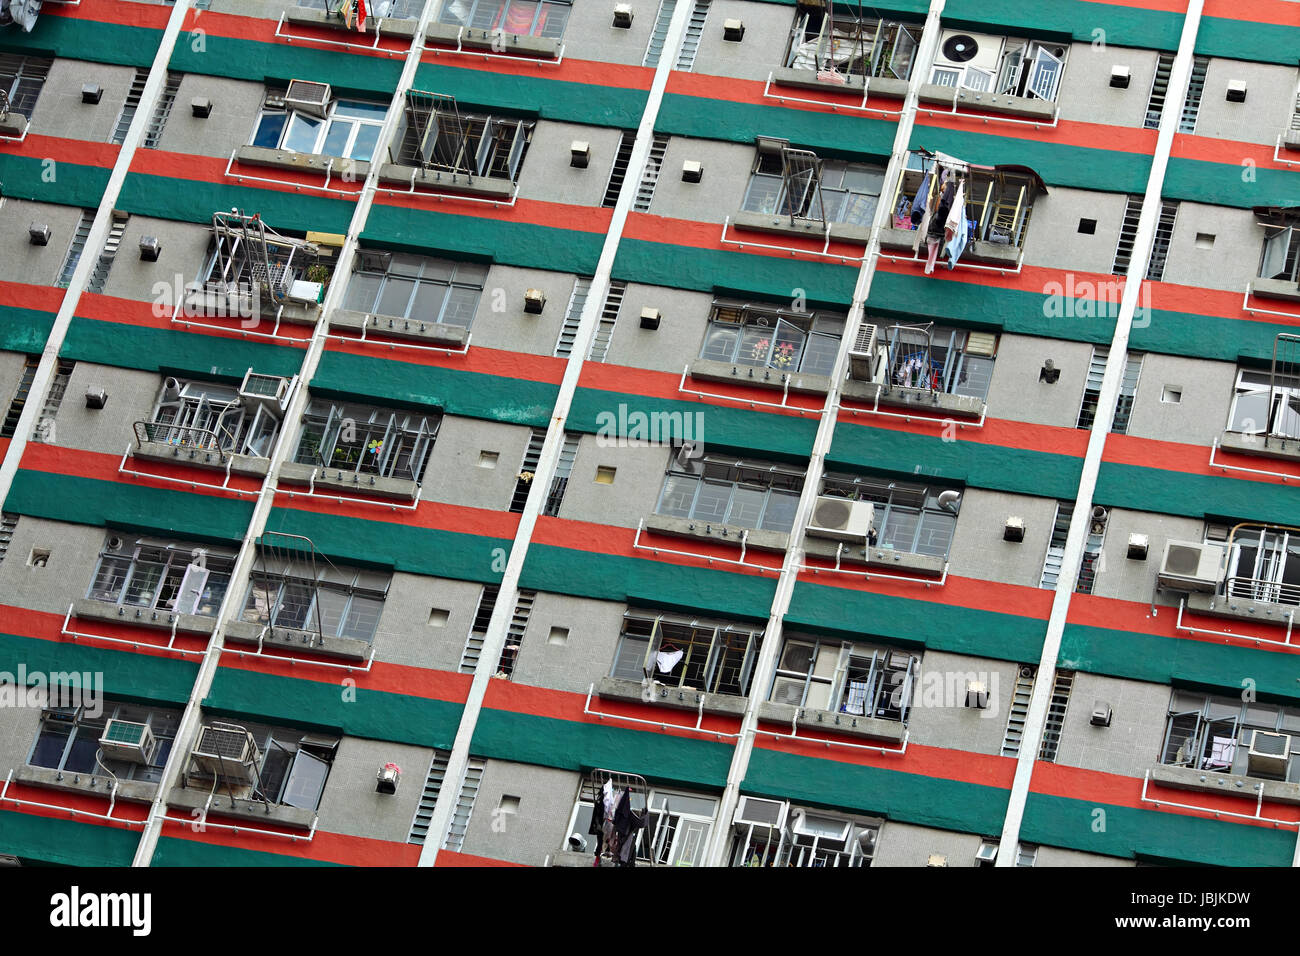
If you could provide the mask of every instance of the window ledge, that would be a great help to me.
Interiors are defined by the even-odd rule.
[[[364,640],[342,637],[323,638],[312,631],[281,627],[267,628],[263,646],[297,650],[308,650],[317,655],[343,659],[351,661],[365,661],[371,653],[371,644]],[[266,626],[260,624],[237,619],[226,621],[225,641],[243,644],[257,644]]]
[[[107,798],[111,795],[110,786],[113,781],[110,777],[31,766],[15,768],[13,778],[15,782],[70,793],[100,795]],[[157,782],[126,780],[119,780],[115,792],[118,800],[149,803],[155,798],[158,786]]]
[[[387,185],[410,186],[414,176],[414,186],[503,200],[509,200],[514,190],[514,185],[510,180],[483,176],[469,176],[463,173],[455,173],[439,170],[426,170],[418,167],[384,163],[380,168],[379,180]]]
[[[789,389],[793,392],[824,395],[829,391],[830,378],[826,376],[798,373],[788,373],[775,369],[702,359],[697,359],[690,365],[689,376],[701,380],[747,385],[780,390],[784,388],[786,378],[789,378]]]
[[[1270,623],[1285,626],[1288,621],[1288,613],[1300,618],[1300,608],[1294,605],[1251,600],[1246,598],[1233,597],[1215,593],[1189,592],[1186,595],[1186,605],[1189,610],[1212,616]]]
[[[808,728],[899,743],[904,739],[906,729],[903,723],[866,716],[858,716],[830,711],[808,709],[771,701],[763,701],[758,706],[758,719],[790,726],[798,713],[799,717],[798,729]]]
[[[73,603],[73,617],[85,620],[90,619],[117,623],[170,632],[175,622],[177,633],[210,635],[215,627],[215,618],[201,615],[179,614],[163,609],[151,609],[113,604],[84,597]]]
[[[292,171],[315,172],[323,175],[332,162],[331,178],[347,173],[361,181],[369,174],[369,162],[325,155],[296,152],[284,149],[269,148],[252,145],[243,145],[236,152],[236,159],[240,164],[268,167]]]
[[[285,13],[285,18],[289,23],[335,29],[342,32],[356,33],[355,29],[350,31],[343,20],[338,16],[329,14],[324,11],[309,8],[291,7]],[[414,37],[418,22],[412,19],[379,19],[378,24],[379,35],[409,38]]]
[[[455,44],[459,35],[462,48],[484,49],[494,53],[519,54],[543,58],[554,58],[558,56],[562,41],[552,38],[513,34],[489,30],[464,28],[453,24],[430,23],[426,30],[426,39],[441,44]]]
[[[1224,432],[1218,445],[1221,449],[1242,454],[1296,461],[1300,461],[1300,439],[1287,439],[1274,436],[1254,435],[1232,432]]]
[[[257,301],[259,309],[254,309],[253,298],[239,294],[230,295],[215,289],[191,289],[187,294],[183,309],[177,315],[177,321],[182,322],[187,318],[203,319],[214,318],[235,318],[240,320],[241,327],[252,328],[258,325],[263,317],[270,318],[278,315],[282,321],[296,324],[315,325],[319,318],[321,310],[320,303],[311,304],[289,300],[278,305],[269,299],[263,300],[259,294]]]
[[[812,220],[797,220],[793,223],[788,215],[758,213],[741,210],[733,215],[731,222],[738,229],[812,238],[824,239],[826,235],[826,225],[829,225],[831,239],[866,244],[870,238],[870,227],[838,223],[823,224]]]
[[[1255,788],[1262,786],[1264,799],[1285,804],[1300,804],[1300,784],[1243,775],[1200,770],[1193,768],[1162,765],[1151,767],[1150,776],[1151,782],[1170,787],[1239,796],[1257,800],[1260,791]]]
[[[1273,279],[1255,278],[1250,285],[1254,294],[1261,297],[1292,301],[1300,301],[1300,284],[1291,279]]]
[[[192,787],[175,787],[168,796],[167,803],[170,808],[185,810],[200,810],[207,805],[210,815],[245,819],[252,823],[267,823],[309,831],[316,816],[316,811],[294,807],[272,804],[269,808],[260,800],[233,798],[227,793],[223,793],[220,783],[209,805],[208,801],[211,794],[211,783],[204,781]],[[246,791],[252,789],[246,785],[239,788]]]
[[[1283,137],[1283,147],[1288,150],[1300,151],[1300,129],[1292,129],[1284,132]]]
[[[410,339],[455,349],[463,349],[469,338],[468,330],[459,326],[345,310],[335,310],[330,317],[330,328],[370,332],[396,338]]]
[[[789,535],[785,533],[723,525],[702,520],[659,515],[646,515],[644,526],[646,530],[663,534],[704,539],[740,548],[742,532],[748,531],[747,547],[764,550],[785,551],[789,545]]]
[[[950,393],[937,392],[929,389],[899,386],[885,386],[849,379],[842,386],[843,397],[860,401],[875,402],[879,390],[879,406],[915,409],[919,415],[923,412],[978,417],[984,413],[985,403],[973,397]]]
[[[780,85],[808,89],[851,92],[861,92],[864,87],[864,78],[857,75],[846,77],[846,83],[840,83],[818,79],[818,71],[814,70],[789,67],[784,67],[773,70],[773,82]],[[871,91],[889,95],[884,89],[878,90],[878,85],[883,85],[883,81],[874,77],[871,81]],[[895,95],[901,97],[906,95],[907,84],[903,81],[900,92]]]
[[[959,263],[972,262],[1011,267],[1017,266],[1021,253],[1020,247],[1007,244],[996,243],[985,240],[979,240],[968,243]],[[880,230],[880,244],[882,249],[924,255],[925,241],[923,237],[919,250],[916,245],[918,234],[918,229],[899,229],[891,226]],[[939,262],[935,269],[942,268],[946,270],[946,259],[941,250]]]
[[[224,462],[217,451],[159,441],[138,443],[132,450],[132,457],[145,460],[172,463],[172,462],[225,472],[228,463],[231,473],[261,478],[268,473],[269,459],[237,454],[226,454]]]
[[[917,229],[901,229],[890,226],[880,230],[880,244],[882,249],[911,252],[915,251],[915,243],[917,235]]]
[[[662,706],[675,709],[698,711],[703,698],[703,711],[707,713],[741,716],[745,711],[746,698],[714,693],[708,693],[693,689],[669,686],[656,681],[653,685],[653,696],[648,700],[644,694],[644,682],[620,678],[603,677],[597,685],[597,695],[604,699],[615,699]]]
[[[944,558],[879,547],[866,547],[846,542],[840,561],[874,567],[909,571],[937,577],[941,575],[946,562]],[[808,555],[828,560],[834,560],[840,542],[807,534],[804,541],[804,549]]]
[[[1021,97],[966,89],[962,89],[956,98],[957,106],[971,110],[998,113],[1050,122],[1055,116],[1057,103],[1033,97]],[[954,101],[954,88],[935,84],[922,84],[919,93],[920,102],[951,106]]]
[[[27,119],[22,113],[11,112],[0,118],[0,136],[7,137],[20,138],[26,133],[28,125]]]
[[[370,496],[406,501],[413,501],[419,496],[420,484],[412,479],[393,478],[352,472],[344,472],[335,468],[286,461],[280,468],[278,479],[282,482],[299,485],[314,485],[314,489],[325,489],[364,494]]]

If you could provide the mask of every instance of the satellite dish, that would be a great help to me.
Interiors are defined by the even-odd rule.
[[[975,38],[968,35],[960,34],[949,37],[944,43],[942,49],[944,56],[953,63],[964,63],[975,58],[979,51],[979,47]]]

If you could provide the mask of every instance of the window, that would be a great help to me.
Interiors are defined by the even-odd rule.
[[[932,68],[930,83],[943,86],[1055,101],[1068,51],[1065,46],[1015,38],[986,38],[998,48],[996,55],[983,62],[997,63],[995,71],[963,62],[978,54],[985,54],[973,37],[956,33],[941,40],[939,60]],[[973,53],[965,49],[972,45],[977,48]]]
[[[939,496],[948,488],[905,483],[884,478],[827,473],[821,494],[874,502],[875,508],[873,546],[905,552],[946,558],[957,521],[957,513],[939,505]]]
[[[293,281],[306,279],[310,270],[325,272],[314,281],[327,281],[330,267],[320,264],[317,247],[301,240],[279,235],[257,216],[245,216],[233,210],[229,213],[216,213],[213,218],[213,238],[207,258],[199,273],[199,283],[210,290],[250,295],[266,294],[275,304],[284,301]]]
[[[893,385],[961,395],[984,400],[990,386],[997,341],[997,335],[931,324],[921,325],[886,325],[884,319],[874,319],[881,328],[886,329],[889,352],[890,381]]]
[[[408,92],[404,127],[398,137],[397,164],[432,170],[516,181],[535,124],[530,121],[486,114],[461,114],[454,98],[412,90]]]
[[[646,827],[636,832],[636,862],[642,865],[703,866],[708,839],[718,807],[718,801],[714,798],[681,791],[651,788],[644,800],[640,793],[632,793],[632,810],[636,813],[646,812]],[[583,781],[567,832],[585,839],[588,850],[594,850],[594,836],[589,836],[595,806],[600,794],[601,782],[595,774],[588,774]]]
[[[337,738],[307,734],[299,729],[270,726],[247,722],[236,725],[224,725],[234,730],[244,730],[253,738],[259,757],[257,766],[258,778],[252,789],[252,798],[266,801],[274,805],[317,810],[330,771],[338,743]],[[204,773],[191,762],[190,777],[205,777]]]
[[[939,184],[935,178],[936,170],[944,169],[965,175],[966,181],[966,216],[975,223],[970,239],[1017,248],[1023,247],[1035,199],[1046,192],[1046,187],[1037,173],[1022,166],[1001,165],[987,166],[945,160],[942,165],[935,163],[935,155],[913,149],[909,154],[907,166],[899,181],[899,188],[893,199],[892,227],[902,230],[915,230],[921,224],[911,220],[911,208],[923,185],[928,189],[931,201],[937,202]]]
[[[252,575],[242,617],[245,622],[312,632],[325,638],[338,637],[367,641],[373,641],[390,581],[389,574],[328,566],[314,570],[299,561],[287,566],[264,558]]]
[[[735,867],[866,867],[871,865],[880,826],[878,822],[867,823],[796,806],[789,811],[786,823],[782,826],[766,826],[760,823],[736,823],[737,835],[732,847],[729,865]],[[779,806],[772,801],[760,801],[773,806],[774,811]]]
[[[1231,697],[1221,697],[1175,690],[1171,698],[1164,742],[1160,763],[1168,765],[1181,766],[1203,771],[1282,777],[1294,782],[1300,774],[1300,766],[1289,757],[1300,749],[1300,710]],[[1253,743],[1259,751],[1267,746],[1264,740],[1254,740],[1257,733],[1290,735],[1290,747],[1277,755],[1286,760],[1286,773],[1264,773],[1258,765],[1252,773],[1249,752]],[[1277,750],[1283,742],[1274,738],[1267,743]]]
[[[305,414],[295,461],[302,464],[321,465],[332,470],[392,478],[421,481],[440,425],[440,416],[316,400],[309,405]]]
[[[885,77],[906,80],[910,77],[921,31],[919,26],[871,17],[856,18],[852,10],[836,10],[833,18],[823,9],[801,9],[796,15],[783,65],[796,69],[817,71],[819,77],[835,81],[836,76]]]
[[[611,677],[639,681],[649,677],[662,684],[683,689],[746,697],[762,639],[762,630],[739,624],[676,619],[630,612],[625,617],[611,672]]]
[[[884,168],[874,165],[822,159],[808,151],[784,147],[779,150],[760,149],[742,206],[745,211],[863,227],[871,226],[884,177]]]
[[[1286,224],[1279,226],[1266,226],[1267,236],[1263,243],[1258,276],[1262,278],[1296,282],[1300,273],[1300,224],[1295,216],[1283,216],[1278,221]]]
[[[469,328],[476,312],[488,270],[486,266],[397,253],[362,252],[360,266],[354,274],[347,290],[344,307],[352,311]]]
[[[170,611],[205,616],[215,616],[225,596],[234,562],[232,554],[211,551],[202,546],[140,539],[134,542],[125,541],[110,531],[87,593],[88,599],[129,607]]]
[[[0,101],[0,113],[8,112],[19,113],[29,120],[53,61],[47,58],[17,56],[10,54],[0,54]],[[6,102],[8,108],[2,108]]]
[[[51,708],[43,711],[37,738],[27,760],[27,765],[78,774],[147,782],[158,782],[172,748],[181,715],[178,711],[104,700],[100,716],[89,717],[83,708]],[[105,758],[99,743],[109,719],[147,724],[156,742],[148,764]]]
[[[1253,601],[1276,604],[1300,605],[1300,534],[1290,529],[1261,525],[1238,525],[1228,537],[1229,552],[1226,591],[1228,596]]]
[[[533,0],[445,0],[438,22],[479,30],[502,31],[508,34],[559,39],[563,36],[571,8],[569,3]]]
[[[680,460],[673,455],[656,510],[657,514],[739,526],[745,528],[787,532],[791,530],[804,478],[803,471],[786,466],[714,456]]]
[[[901,651],[847,642],[819,640],[811,637],[791,636],[782,647],[769,700],[808,709],[906,722],[910,708],[913,684],[920,666],[920,659]]]
[[[1268,435],[1286,438],[1300,438],[1300,377],[1285,375],[1274,376],[1269,372],[1243,369],[1239,371],[1227,431],[1253,435]]]
[[[250,142],[253,146],[368,161],[375,153],[388,104],[338,98],[330,104],[324,116],[316,116],[284,106],[284,90],[268,91],[262,111],[255,124]]]
[[[137,433],[145,436],[144,440],[185,447],[218,448],[222,451],[265,458],[269,457],[280,424],[263,403],[245,403],[235,387],[199,382],[168,379],[150,418],[143,428],[137,427]]]
[[[821,312],[795,312],[758,304],[725,302],[714,302],[699,358],[726,363],[827,376],[832,374],[846,319],[843,314]]]

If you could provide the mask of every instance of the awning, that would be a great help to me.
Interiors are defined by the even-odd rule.
[[[938,151],[932,151],[920,146],[912,151],[919,152],[945,166],[993,176],[1002,175],[1022,176],[1028,178],[1036,193],[1047,194],[1048,190],[1041,176],[1033,168],[1017,164],[979,165]]]

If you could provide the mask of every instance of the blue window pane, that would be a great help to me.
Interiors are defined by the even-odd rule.
[[[280,113],[264,114],[260,119],[254,134],[252,145],[268,148],[277,148],[287,119],[286,114]]]
[[[40,735],[30,761],[31,766],[50,768],[58,768],[67,741],[68,733],[67,727],[53,726],[47,726]]]
[[[355,141],[350,154],[351,158],[361,161],[369,161],[373,156],[379,137],[381,128],[377,126],[363,125],[358,130]]]
[[[341,157],[345,156],[348,140],[354,126],[353,122],[336,120],[331,123],[324,143],[322,147],[322,154],[330,156]]]

